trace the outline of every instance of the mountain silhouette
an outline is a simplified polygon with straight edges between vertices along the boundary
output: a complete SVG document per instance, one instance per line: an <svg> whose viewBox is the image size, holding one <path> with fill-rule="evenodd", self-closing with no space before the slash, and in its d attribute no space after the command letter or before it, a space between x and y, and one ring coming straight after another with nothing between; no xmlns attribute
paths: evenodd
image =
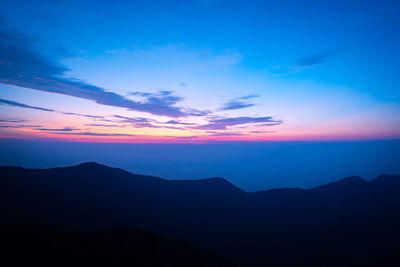
<svg viewBox="0 0 400 267"><path fill-rule="evenodd" d="M91 231L66 231L51 227L24 223L25 224L12 224L0 225L2 263L8 262L9 266L93 266L199 266L210 267L234 266L221 258L192 245L160 236L141 229L130 227L123 227Z"/></svg>
<svg viewBox="0 0 400 267"><path fill-rule="evenodd" d="M359 177L348 177L341 180L309 189L286 188L247 193L221 177L199 180L165 180L157 177L133 174L117 168L112 168L96 163L84 163L71 167L44 169L26 169L18 167L0 167L0 193L1 223L30 222L60 227L67 229L95 230L107 227L134 226L180 240L184 240L221 255L242 266L352 266L356 264L370 264L386 262L382 259L398 259L400 248L400 176L382 175L371 181L367 181Z"/></svg>

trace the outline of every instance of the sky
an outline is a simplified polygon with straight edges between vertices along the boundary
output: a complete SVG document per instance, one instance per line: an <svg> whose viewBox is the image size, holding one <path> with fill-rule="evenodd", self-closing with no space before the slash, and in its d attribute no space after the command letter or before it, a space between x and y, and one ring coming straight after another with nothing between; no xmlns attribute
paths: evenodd
<svg viewBox="0 0 400 267"><path fill-rule="evenodd" d="M50 140L107 143L199 143L237 141L332 141L400 139L400 96L398 63L400 59L400 31L400 1L245 1L223 0L161 1L42 1L0 0L0 139Z"/></svg>

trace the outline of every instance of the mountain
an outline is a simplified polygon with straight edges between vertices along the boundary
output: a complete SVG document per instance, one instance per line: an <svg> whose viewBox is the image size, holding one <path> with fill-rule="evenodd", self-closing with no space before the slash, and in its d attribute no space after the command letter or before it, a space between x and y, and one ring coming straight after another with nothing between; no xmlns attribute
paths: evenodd
<svg viewBox="0 0 400 267"><path fill-rule="evenodd" d="M355 264L371 264L387 257L396 258L400 253L400 176L383 175L369 182L359 177L350 177L310 189L286 188L247 193L221 177L201 180L166 180L156 177L139 175L95 163L84 163L73 167L45 169L26 169L18 167L0 167L0 223L12 223L26 221L71 229L75 228L89 230L120 226L135 226L170 237L189 242L228 258L242 266L351 266Z"/></svg>

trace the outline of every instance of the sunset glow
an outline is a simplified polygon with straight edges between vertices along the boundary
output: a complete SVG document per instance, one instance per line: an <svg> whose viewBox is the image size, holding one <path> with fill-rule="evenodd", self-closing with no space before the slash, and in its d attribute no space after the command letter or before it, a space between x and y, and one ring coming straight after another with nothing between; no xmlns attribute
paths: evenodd
<svg viewBox="0 0 400 267"><path fill-rule="evenodd" d="M63 140L83 142L172 143L197 143L219 141L317 140L349 140L394 139L400 137L400 95L392 62L397 62L399 39L378 29L388 28L396 17L384 6L368 16L371 6L349 6L339 12L340 19L333 24L327 14L294 6L278 17L269 11L271 5L261 2L245 6L234 1L210 1L204 5L199 0L154 6L149 2L111 7L100 1L93 10L89 0L77 8L73 3L47 3L39 6L29 1L17 1L2 6L0 57L0 138ZM28 10L39 10L45 19L26 14ZM209 18L205 21L195 20L196 15ZM216 11L221 5L227 10L222 14ZM308 30L310 20L319 21ZM278 4L273 7L279 10L287 7ZM225 31L222 37L218 33L218 29ZM299 28L304 35L297 34Z"/></svg>

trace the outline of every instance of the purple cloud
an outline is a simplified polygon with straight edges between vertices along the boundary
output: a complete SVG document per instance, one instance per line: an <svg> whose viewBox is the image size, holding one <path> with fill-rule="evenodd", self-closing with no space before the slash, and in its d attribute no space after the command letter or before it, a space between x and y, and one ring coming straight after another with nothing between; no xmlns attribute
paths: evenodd
<svg viewBox="0 0 400 267"><path fill-rule="evenodd" d="M233 100L235 101L231 101L225 104L220 110L231 110L240 109L248 107L254 106L254 104L247 104L241 101L239 101Z"/></svg>
<svg viewBox="0 0 400 267"><path fill-rule="evenodd" d="M44 108L35 106L28 105L13 101L10 100L0 99L0 104L3 105L14 106L18 107L31 109L44 111L51 112L56 112L55 110L51 109Z"/></svg>
<svg viewBox="0 0 400 267"><path fill-rule="evenodd" d="M153 119L146 118L140 117L129 117L117 115L114 115L115 118L122 119L117 122L124 123L128 123L132 126L136 128L160 128L177 129L181 130L182 128L170 126L164 126L153 124L155 123L159 124L163 122L159 122Z"/></svg>
<svg viewBox="0 0 400 267"><path fill-rule="evenodd" d="M44 131L61 132L67 132L79 130L79 129L69 127L65 127L63 128L37 128L34 130Z"/></svg>
<svg viewBox="0 0 400 267"><path fill-rule="evenodd" d="M0 128L30 128L41 127L40 125L0 125Z"/></svg>
<svg viewBox="0 0 400 267"><path fill-rule="evenodd" d="M31 109L49 112L53 112L67 115L80 116L90 118L96 118L101 119L105 118L103 116L99 116L83 114L69 112L65 112L57 111L53 109L46 108L35 106L25 104L14 101L4 99L0 99L0 105L5 105L23 108Z"/></svg>
<svg viewBox="0 0 400 267"><path fill-rule="evenodd" d="M53 132L53 134L71 135L91 136L138 136L134 134L128 134L110 133L102 133L84 132Z"/></svg>
<svg viewBox="0 0 400 267"><path fill-rule="evenodd" d="M94 123L90 124L85 124L85 126L101 127L118 127L122 128L126 127L125 125L111 124L105 124Z"/></svg>
<svg viewBox="0 0 400 267"><path fill-rule="evenodd" d="M180 121L173 120L169 120L169 121L163 123L167 124L182 125L194 125L195 123L180 122Z"/></svg>
<svg viewBox="0 0 400 267"><path fill-rule="evenodd" d="M4 118L5 119L0 119L0 122L14 123L18 123L27 122L27 120L20 119L16 119Z"/></svg>
<svg viewBox="0 0 400 267"><path fill-rule="evenodd" d="M223 105L223 107L219 109L222 110L232 110L245 108L250 107L255 105L256 104L248 103L242 100L247 100L252 99L258 97L258 95L252 94L253 95L249 95L241 97L234 99Z"/></svg>
<svg viewBox="0 0 400 267"><path fill-rule="evenodd" d="M207 132L211 134L209 136L221 137L230 136L242 136L246 134L234 132L217 132L209 131Z"/></svg>
<svg viewBox="0 0 400 267"><path fill-rule="evenodd" d="M205 130L225 130L230 126L253 123L268 123L268 125L263 124L265 125L263 126L269 126L278 125L282 123L282 121L276 121L271 118L273 117L238 117L234 118L228 118L212 120L207 124L194 127L192 128L194 129Z"/></svg>

